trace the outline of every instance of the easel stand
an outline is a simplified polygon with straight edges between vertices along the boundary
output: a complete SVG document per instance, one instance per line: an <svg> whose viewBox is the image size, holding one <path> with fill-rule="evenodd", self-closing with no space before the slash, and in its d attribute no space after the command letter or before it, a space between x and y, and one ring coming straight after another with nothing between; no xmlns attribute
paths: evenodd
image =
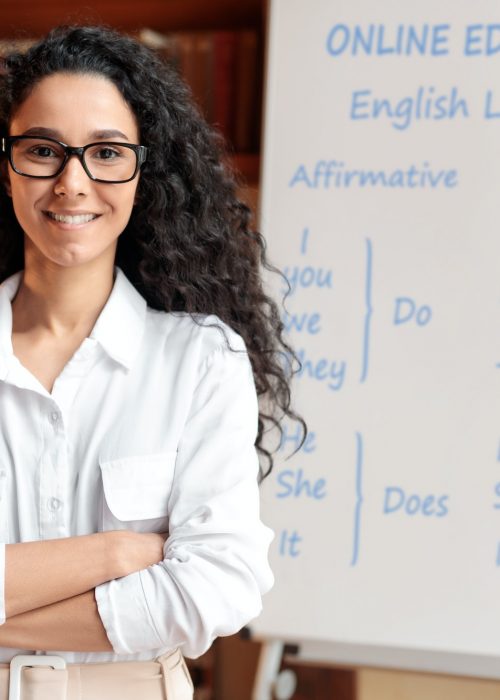
<svg viewBox="0 0 500 700"><path fill-rule="evenodd" d="M282 661L285 648L285 644L281 641L274 640L270 641L264 641L261 649L252 696L252 700L289 700L293 695L295 691L297 683L296 677L294 672L288 669L280 672L280 668Z"/></svg>

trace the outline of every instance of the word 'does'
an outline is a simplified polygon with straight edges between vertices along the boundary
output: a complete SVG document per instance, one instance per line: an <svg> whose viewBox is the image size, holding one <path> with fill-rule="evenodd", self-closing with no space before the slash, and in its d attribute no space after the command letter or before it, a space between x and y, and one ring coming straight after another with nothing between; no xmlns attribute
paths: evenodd
<svg viewBox="0 0 500 700"><path fill-rule="evenodd" d="M393 486L386 488L385 494L383 514L390 514L398 512L412 516L418 514L428 516L442 517L448 514L448 510L447 501L449 497L446 495L437 496L432 494L424 496L416 494L407 494L403 488Z"/></svg>

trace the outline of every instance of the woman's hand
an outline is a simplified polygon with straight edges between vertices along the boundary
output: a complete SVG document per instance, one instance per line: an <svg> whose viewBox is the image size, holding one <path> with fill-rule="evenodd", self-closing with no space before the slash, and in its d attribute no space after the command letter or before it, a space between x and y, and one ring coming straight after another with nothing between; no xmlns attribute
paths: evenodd
<svg viewBox="0 0 500 700"><path fill-rule="evenodd" d="M105 533L110 542L110 559L113 568L114 578L118 578L149 567L163 560L163 546L168 536L168 532L162 533L139 533L128 530L116 530Z"/></svg>

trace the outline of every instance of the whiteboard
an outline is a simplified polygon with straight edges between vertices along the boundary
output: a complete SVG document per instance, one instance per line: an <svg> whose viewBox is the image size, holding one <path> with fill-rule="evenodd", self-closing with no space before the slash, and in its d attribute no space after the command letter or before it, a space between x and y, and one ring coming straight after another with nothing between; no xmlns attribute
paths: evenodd
<svg viewBox="0 0 500 700"><path fill-rule="evenodd" d="M351 664L393 666L500 678L500 14L497 0L421 0L414 2L351 0L271 0L269 19L260 227L267 241L270 260L285 272L293 291L285 300L287 336L303 364L293 381L294 405L309 423L310 437L298 454L286 459L298 441L297 425L288 421L273 472L262 486L262 519L277 532L270 553L277 584L265 597L263 614L250 627L256 637L298 643L302 657ZM267 289L279 300L286 287L275 275L266 275Z"/></svg>

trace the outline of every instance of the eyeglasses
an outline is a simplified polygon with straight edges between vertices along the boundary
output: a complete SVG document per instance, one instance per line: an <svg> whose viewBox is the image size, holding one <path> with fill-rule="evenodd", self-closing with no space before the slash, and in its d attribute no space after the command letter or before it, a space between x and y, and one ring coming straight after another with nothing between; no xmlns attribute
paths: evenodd
<svg viewBox="0 0 500 700"><path fill-rule="evenodd" d="M1 151L7 155L11 166L16 173L30 178L54 178L62 172L71 156L76 155L89 178L97 182L114 183L124 183L134 179L147 158L147 147L140 145L117 142L94 142L81 147L73 147L51 138L31 136L10 136L1 138Z"/></svg>

